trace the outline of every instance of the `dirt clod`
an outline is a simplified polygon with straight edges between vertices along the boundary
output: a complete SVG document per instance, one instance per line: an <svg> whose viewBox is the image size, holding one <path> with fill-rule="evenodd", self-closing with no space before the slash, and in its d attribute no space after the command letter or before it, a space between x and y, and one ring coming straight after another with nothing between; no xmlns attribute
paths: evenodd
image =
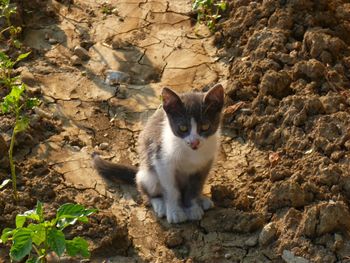
<svg viewBox="0 0 350 263"><path fill-rule="evenodd" d="M270 223L264 226L262 230L259 235L259 242L263 247L271 242L272 242L276 235L276 228L273 222Z"/></svg>

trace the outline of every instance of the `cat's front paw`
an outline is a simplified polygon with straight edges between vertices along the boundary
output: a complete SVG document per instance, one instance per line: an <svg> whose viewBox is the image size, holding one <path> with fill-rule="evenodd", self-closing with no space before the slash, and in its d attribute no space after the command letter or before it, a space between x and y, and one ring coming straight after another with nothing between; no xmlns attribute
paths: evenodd
<svg viewBox="0 0 350 263"><path fill-rule="evenodd" d="M185 213L181 207L175 206L173 207L167 207L166 215L167 217L167 221L170 223L179 223L183 222L187 220L187 217Z"/></svg>
<svg viewBox="0 0 350 263"><path fill-rule="evenodd" d="M195 203L190 207L185 209L186 214L189 220L200 220L202 217L204 213L203 209L196 203Z"/></svg>
<svg viewBox="0 0 350 263"><path fill-rule="evenodd" d="M209 198L205 196L201 196L199 199L199 202L201 206L205 211L214 207L214 205L213 201Z"/></svg>
<svg viewBox="0 0 350 263"><path fill-rule="evenodd" d="M151 200L151 204L155 213L156 213L157 217L161 218L165 216L166 212L166 209L164 201L162 198L152 198Z"/></svg>

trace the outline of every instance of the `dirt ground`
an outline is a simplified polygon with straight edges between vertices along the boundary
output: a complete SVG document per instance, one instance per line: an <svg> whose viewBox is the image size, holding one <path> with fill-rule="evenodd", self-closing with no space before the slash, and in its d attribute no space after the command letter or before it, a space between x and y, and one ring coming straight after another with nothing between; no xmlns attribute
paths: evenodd
<svg viewBox="0 0 350 263"><path fill-rule="evenodd" d="M34 112L29 131L18 136L15 153L19 176L20 203L14 206L10 188L0 191L0 228L13 226L16 214L33 208L38 200L45 202L45 210L50 216L58 206L67 202L76 202L99 209L99 213L90 217L90 222L68 230L67 236L81 235L88 239L92 255L91 262L287 262L350 262L350 66L350 4L342 0L305 1L301 0L261 1L238 0L229 2L229 8L216 33L212 35L204 26L195 25L190 1L142 0L122 1L65 0L41 1L37 0L23 5L21 19L25 26L22 42L33 51L29 59L21 63L16 70L33 94L42 98L40 109ZM149 208L145 206L134 188L127 185L110 185L101 179L92 168L90 154L95 151L112 161L137 165L136 141L143 124L159 105L159 94L162 87L169 86L180 92L196 89L205 89L218 81L225 86L227 98L222 131L222 145L217 163L205 187L205 193L213 197L216 207L205 214L201 221L174 225L157 219ZM9 171L6 149L11 135L11 119L1 116L0 124L0 181L8 177ZM126 73L118 85L107 84L110 69ZM8 247L0 246L0 262L9 262Z"/></svg>

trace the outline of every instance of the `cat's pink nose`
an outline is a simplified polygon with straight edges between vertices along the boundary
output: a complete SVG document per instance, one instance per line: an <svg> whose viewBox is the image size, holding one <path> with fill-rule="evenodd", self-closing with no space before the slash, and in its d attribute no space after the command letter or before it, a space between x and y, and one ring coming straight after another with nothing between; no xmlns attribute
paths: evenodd
<svg viewBox="0 0 350 263"><path fill-rule="evenodd" d="M197 139L196 139L190 142L190 144L191 148L195 150L199 148L198 147L200 143L201 142Z"/></svg>

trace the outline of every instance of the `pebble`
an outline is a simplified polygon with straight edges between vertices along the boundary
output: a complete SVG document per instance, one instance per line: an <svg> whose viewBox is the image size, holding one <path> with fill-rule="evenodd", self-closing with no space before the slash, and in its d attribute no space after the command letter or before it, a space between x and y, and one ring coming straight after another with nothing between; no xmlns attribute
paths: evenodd
<svg viewBox="0 0 350 263"><path fill-rule="evenodd" d="M92 46L94 45L94 42L89 40L84 40L80 42L80 46L87 50Z"/></svg>
<svg viewBox="0 0 350 263"><path fill-rule="evenodd" d="M104 142L105 143L101 143L99 146L100 151L101 150L105 150L108 149L109 145L108 143Z"/></svg>
<svg viewBox="0 0 350 263"><path fill-rule="evenodd" d="M77 66L82 65L82 61L77 55L73 55L70 59L73 66Z"/></svg>
<svg viewBox="0 0 350 263"><path fill-rule="evenodd" d="M58 40L54 38L49 38L48 41L49 44L54 45L58 43Z"/></svg>
<svg viewBox="0 0 350 263"><path fill-rule="evenodd" d="M34 112L41 117L44 118L50 119L53 118L53 114L45 111L40 108L36 107L34 107Z"/></svg>
<svg viewBox="0 0 350 263"><path fill-rule="evenodd" d="M282 259L287 263L309 263L310 261L302 257L296 256L290 251L288 250L284 250L282 255Z"/></svg>
<svg viewBox="0 0 350 263"><path fill-rule="evenodd" d="M257 236L253 236L249 238L245 241L245 245L251 247L253 247L257 245L258 241L258 237Z"/></svg>
<svg viewBox="0 0 350 263"><path fill-rule="evenodd" d="M105 83L108 85L112 85L110 86L117 85L123 83L129 83L130 79L130 75L126 73L119 71L112 70L108 70L104 73L106 73L106 78Z"/></svg>
<svg viewBox="0 0 350 263"><path fill-rule="evenodd" d="M225 259L229 259L233 256L229 253L227 253L224 255Z"/></svg>
<svg viewBox="0 0 350 263"><path fill-rule="evenodd" d="M270 243L275 237L276 233L276 228L273 222L268 223L270 224L265 225L261 232L260 231L259 238L259 243L262 245L266 245Z"/></svg>
<svg viewBox="0 0 350 263"><path fill-rule="evenodd" d="M80 58L81 60L85 61L90 59L90 56L87 50L84 48L80 46L76 46L74 49L74 54Z"/></svg>
<svg viewBox="0 0 350 263"><path fill-rule="evenodd" d="M79 152L81 149L79 146L75 145L71 147L73 148L72 149L77 152Z"/></svg>
<svg viewBox="0 0 350 263"><path fill-rule="evenodd" d="M112 11L112 15L113 14L117 16L118 16L119 13L117 8L113 8L115 9L112 9L111 13Z"/></svg>

